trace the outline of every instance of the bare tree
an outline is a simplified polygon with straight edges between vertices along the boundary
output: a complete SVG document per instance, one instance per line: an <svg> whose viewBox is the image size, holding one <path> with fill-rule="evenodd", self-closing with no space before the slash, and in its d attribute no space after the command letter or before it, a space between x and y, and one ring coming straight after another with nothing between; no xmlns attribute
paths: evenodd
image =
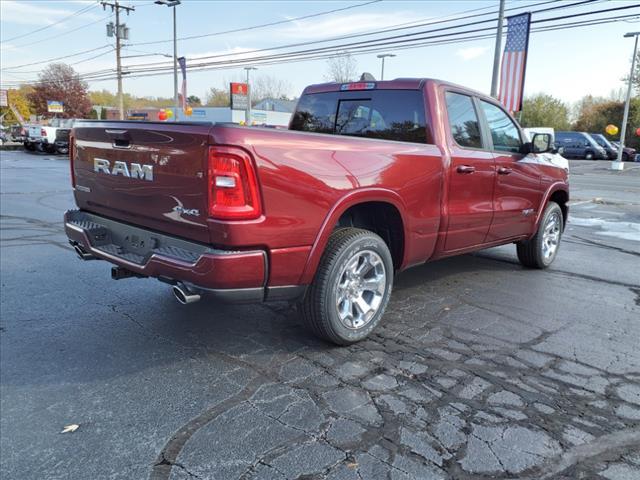
<svg viewBox="0 0 640 480"><path fill-rule="evenodd" d="M206 106L219 107L228 107L230 104L230 94L228 90L211 87L206 94L205 99Z"/></svg>
<svg viewBox="0 0 640 480"><path fill-rule="evenodd" d="M291 99L290 95L293 89L292 85L289 81L278 78L274 76L263 74L252 75L250 80L251 86L251 95L252 105L266 99L282 99L287 100ZM229 106L229 84L233 82L243 83L246 82L246 78L240 73L223 78L223 83L224 87L220 89L212 87L207 95L207 105L212 106ZM224 101L222 91L226 97L226 102Z"/></svg>
<svg viewBox="0 0 640 480"><path fill-rule="evenodd" d="M341 83L349 82L357 79L357 61L352 57L350 53L346 52L343 55L328 59L327 64L328 71L325 76L325 80Z"/></svg>
<svg viewBox="0 0 640 480"><path fill-rule="evenodd" d="M251 95L252 103L256 103L266 99L281 99L285 100L289 99L289 95L293 88L290 82L270 75L258 75L253 79L251 81Z"/></svg>

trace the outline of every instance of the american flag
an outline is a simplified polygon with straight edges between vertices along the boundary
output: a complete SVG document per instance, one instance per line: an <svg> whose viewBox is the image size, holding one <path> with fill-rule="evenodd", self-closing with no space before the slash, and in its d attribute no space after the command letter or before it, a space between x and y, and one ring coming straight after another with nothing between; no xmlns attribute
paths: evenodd
<svg viewBox="0 0 640 480"><path fill-rule="evenodd" d="M508 111L512 112L521 111L527 55L530 24L530 13L516 15L507 18L507 26L508 30L506 43L501 64L500 86L498 98Z"/></svg>
<svg viewBox="0 0 640 480"><path fill-rule="evenodd" d="M179 96L182 109L185 110L187 106L187 90L186 67L186 57L179 57L177 60L181 70L182 75L182 79L181 92Z"/></svg>

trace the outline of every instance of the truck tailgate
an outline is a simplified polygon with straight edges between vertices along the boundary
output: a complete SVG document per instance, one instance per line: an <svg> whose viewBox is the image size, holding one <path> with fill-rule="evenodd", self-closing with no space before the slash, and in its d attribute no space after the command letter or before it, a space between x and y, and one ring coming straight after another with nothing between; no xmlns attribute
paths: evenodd
<svg viewBox="0 0 640 480"><path fill-rule="evenodd" d="M73 130L74 143L72 169L74 177L76 202L81 209L147 228L203 242L208 242L207 209L207 162L209 135L212 125L208 123L103 122L79 122Z"/></svg>

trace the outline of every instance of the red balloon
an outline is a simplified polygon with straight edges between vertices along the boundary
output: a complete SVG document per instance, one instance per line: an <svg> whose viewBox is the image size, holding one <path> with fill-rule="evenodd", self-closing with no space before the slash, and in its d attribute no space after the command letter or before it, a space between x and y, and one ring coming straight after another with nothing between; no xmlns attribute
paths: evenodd
<svg viewBox="0 0 640 480"><path fill-rule="evenodd" d="M165 111L164 110L160 110L158 114L158 119L161 121L165 121L167 119L167 115Z"/></svg>
<svg viewBox="0 0 640 480"><path fill-rule="evenodd" d="M637 136L640 136L640 128L637 128L635 133L636 133Z"/></svg>

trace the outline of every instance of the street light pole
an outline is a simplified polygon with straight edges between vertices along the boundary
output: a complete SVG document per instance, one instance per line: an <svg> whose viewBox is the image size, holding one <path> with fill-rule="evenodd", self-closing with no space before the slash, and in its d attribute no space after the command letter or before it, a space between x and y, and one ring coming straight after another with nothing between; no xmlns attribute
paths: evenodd
<svg viewBox="0 0 640 480"><path fill-rule="evenodd" d="M388 57L394 57L397 55L393 54L380 54L376 57L381 59L381 75L380 80L384 80L384 70L385 58Z"/></svg>
<svg viewBox="0 0 640 480"><path fill-rule="evenodd" d="M247 106L245 110L245 125L250 127L251 123L251 105L252 89L250 85L250 71L258 69L255 67L243 67L246 71L247 95Z"/></svg>
<svg viewBox="0 0 640 480"><path fill-rule="evenodd" d="M626 133L630 103L634 72L638 46L638 37L640 36L640 32L629 32L624 35L625 38L635 37L634 47L630 72L628 80L628 85L625 104L618 151L617 160L611 163L611 169L616 170L624 170L624 165L622 161L622 157Z"/></svg>
<svg viewBox="0 0 640 480"><path fill-rule="evenodd" d="M181 4L181 0L155 0L155 4L168 6L173 8L173 59L174 81L174 121L178 121L179 102L178 95L178 76L177 69L178 71L177 48L177 30L176 11L176 7Z"/></svg>

